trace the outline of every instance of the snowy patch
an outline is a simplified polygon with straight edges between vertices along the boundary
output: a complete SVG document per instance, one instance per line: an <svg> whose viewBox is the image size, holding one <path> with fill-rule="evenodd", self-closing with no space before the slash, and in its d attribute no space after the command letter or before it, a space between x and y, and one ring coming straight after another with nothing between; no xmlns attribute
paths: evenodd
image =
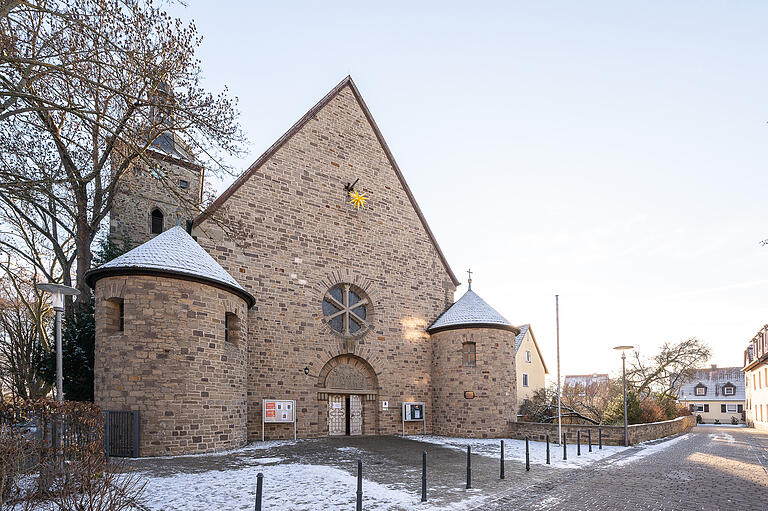
<svg viewBox="0 0 768 511"><path fill-rule="evenodd" d="M622 466L634 462L661 451L684 440L689 438L689 434L687 434L664 441L652 444L646 443L641 443L636 445L643 448L627 457L617 460L610 465L615 466Z"/></svg>
<svg viewBox="0 0 768 511"><path fill-rule="evenodd" d="M698 426L696 427L716 427L737 428L743 428L747 427L746 424L735 424L737 425L729 424L717 424L701 423L696 425Z"/></svg>
<svg viewBox="0 0 768 511"><path fill-rule="evenodd" d="M298 441L286 440L273 440L275 441L254 442L243 447L228 450L206 453L182 455L177 455L137 458L131 458L133 462L149 461L156 460L193 458L200 457L223 456L241 454L245 454L254 451L270 449L290 445L295 445ZM305 442L313 440L300 440L299 442Z"/></svg>
<svg viewBox="0 0 768 511"><path fill-rule="evenodd" d="M735 439L732 435L725 433L719 433L717 434L709 434L708 436L711 440L720 441L725 441L731 444L735 443Z"/></svg>
<svg viewBox="0 0 768 511"><path fill-rule="evenodd" d="M258 472L263 473L263 509L317 510L354 508L356 494L356 477L347 471L327 466L294 464L251 467L224 471L209 471L195 474L183 473L167 477L148 477L144 495L144 504L151 510L183 511L223 509L232 510L250 510L254 508L257 477ZM419 497L414 491L409 493L363 479L363 508L373 510L408 509L418 507Z"/></svg>
<svg viewBox="0 0 768 511"><path fill-rule="evenodd" d="M557 468L577 468L585 466L612 455L625 450L624 447L603 445L603 449L599 449L597 443L593 441L592 452L589 451L585 434L581 448L581 456L577 455L577 446L573 444L567 444L567 460L563 460L563 450L562 445L550 443L550 466ZM433 436L429 435L415 435L407 438L424 442L464 451L470 446L473 454L498 459L501 451L500 439L473 439ZM505 439L505 460L512 461L525 462L525 440ZM529 441L530 464L546 465L546 442Z"/></svg>

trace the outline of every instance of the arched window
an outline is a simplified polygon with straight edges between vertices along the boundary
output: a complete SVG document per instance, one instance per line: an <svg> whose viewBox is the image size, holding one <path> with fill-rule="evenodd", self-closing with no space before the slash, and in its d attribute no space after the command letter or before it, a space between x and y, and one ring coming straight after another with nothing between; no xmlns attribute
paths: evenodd
<svg viewBox="0 0 768 511"><path fill-rule="evenodd" d="M164 226L164 217L163 212L156 208L151 213L151 234L159 234L163 232Z"/></svg>

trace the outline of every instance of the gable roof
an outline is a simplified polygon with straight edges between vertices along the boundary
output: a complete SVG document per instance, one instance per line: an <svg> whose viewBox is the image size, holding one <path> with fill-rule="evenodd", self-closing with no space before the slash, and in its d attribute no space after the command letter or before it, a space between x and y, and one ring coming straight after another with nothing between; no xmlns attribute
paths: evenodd
<svg viewBox="0 0 768 511"><path fill-rule="evenodd" d="M549 374L544 359L532 330L530 324L524 324L519 327L520 333L516 336L515 351L517 353L525 337L527 332L530 332L531 338L536 349L540 360L541 360L542 364L545 374Z"/></svg>
<svg viewBox="0 0 768 511"><path fill-rule="evenodd" d="M518 333L519 329L513 325L475 293L470 288L461 298L436 319L434 323L426 329L430 333L435 333L439 331L460 328L475 327L498 328L512 331Z"/></svg>
<svg viewBox="0 0 768 511"><path fill-rule="evenodd" d="M351 77L347 76L327 94L303 116L253 163L204 211L193 220L193 225L198 225L213 214L232 195L289 140L345 87L349 86L374 132L384 152L424 228L453 284L458 287L459 282L449 265L442 251L401 171L369 110Z"/></svg>
<svg viewBox="0 0 768 511"><path fill-rule="evenodd" d="M255 303L254 297L249 293L228 273L180 226L175 226L139 246L87 273L85 278L89 286L93 288L98 279L112 275L139 274L168 275L206 283L232 291L244 298L250 307Z"/></svg>
<svg viewBox="0 0 768 511"><path fill-rule="evenodd" d="M724 367L722 368L715 367L707 369L699 369L694 372L690 380L683 383L680 388L678 400L683 401L744 401L746 398L745 376L740 367ZM723 394L722 387L730 384L735 387L735 394L727 396ZM706 395L702 396L696 396L694 388L702 386L707 387Z"/></svg>

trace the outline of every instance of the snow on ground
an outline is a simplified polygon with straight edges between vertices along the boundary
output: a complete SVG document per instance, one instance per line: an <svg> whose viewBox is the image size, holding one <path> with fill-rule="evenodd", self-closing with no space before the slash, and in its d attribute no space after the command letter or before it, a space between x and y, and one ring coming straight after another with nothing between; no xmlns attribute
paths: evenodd
<svg viewBox="0 0 768 511"><path fill-rule="evenodd" d="M250 443L244 447L214 452L193 454L181 455L158 456L149 458L131 458L135 461L150 460L173 459L214 456L221 456L233 454L241 454L259 450L263 450L295 444L297 441L289 440L269 440L267 441ZM303 441L313 441L311 439Z"/></svg>
<svg viewBox="0 0 768 511"><path fill-rule="evenodd" d="M619 459L611 464L613 467L618 466L622 466L644 458L648 456L656 453L691 437L687 434L663 441L651 443L647 442L637 444L636 447L643 447L628 457Z"/></svg>
<svg viewBox="0 0 768 511"><path fill-rule="evenodd" d="M596 461L620 452L625 451L625 447L604 445L602 449L599 449L596 441L593 437L593 452L589 453L586 436L583 436L581 450L581 456L577 456L577 446L573 444L567 444L567 461L563 460L563 450L562 445L550 443L550 454L551 466L557 468L577 468L588 465ZM425 435L408 436L414 440L441 445L445 447L466 451L468 445L471 446L472 454L499 459L500 455L500 439L476 439L456 438ZM525 462L525 440L505 439L505 460L511 460ZM546 464L546 442L529 441L531 464Z"/></svg>
<svg viewBox="0 0 768 511"><path fill-rule="evenodd" d="M356 477L343 470L323 465L284 464L280 465L257 466L225 471L212 471L191 474L183 473L166 477L148 477L143 502L149 509L169 511L216 510L250 510L254 508L256 490L257 474L263 472L263 509L306 511L334 509L353 509L356 497ZM363 509L376 511L414 509L434 509L428 504L421 504L417 493L399 490L364 479L363 484ZM466 509L473 499L467 499L445 509Z"/></svg>
<svg viewBox="0 0 768 511"><path fill-rule="evenodd" d="M744 428L748 426L745 424L735 424L737 425L729 424L716 424L704 423L700 423L696 425L698 426L696 427L718 427L739 428Z"/></svg>

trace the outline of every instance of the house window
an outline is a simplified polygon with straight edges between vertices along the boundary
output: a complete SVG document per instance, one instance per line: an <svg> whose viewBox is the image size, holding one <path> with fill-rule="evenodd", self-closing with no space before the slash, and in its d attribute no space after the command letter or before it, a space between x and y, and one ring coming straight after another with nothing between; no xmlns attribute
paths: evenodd
<svg viewBox="0 0 768 511"><path fill-rule="evenodd" d="M238 324L237 317L234 313L226 312L224 320L224 335L226 343L237 344Z"/></svg>
<svg viewBox="0 0 768 511"><path fill-rule="evenodd" d="M164 215L160 210L156 208L151 213L151 234L159 234L163 232L164 226Z"/></svg>
<svg viewBox="0 0 768 511"><path fill-rule="evenodd" d="M531 352L528 350L526 350L525 354L525 358L527 363L531 363Z"/></svg>
<svg viewBox="0 0 768 511"><path fill-rule="evenodd" d="M704 408L708 408L708 405L703 405L697 404L695 410L695 411L699 412L703 412L708 411L708 410Z"/></svg>
<svg viewBox="0 0 768 511"><path fill-rule="evenodd" d="M188 189L189 187L189 182L186 180L179 180L179 184L180 188L184 189Z"/></svg>
<svg viewBox="0 0 768 511"><path fill-rule="evenodd" d="M528 381L528 374L524 373L523 374L523 384L522 382L523 387L527 387L529 386Z"/></svg>
<svg viewBox="0 0 768 511"><path fill-rule="evenodd" d="M731 386L724 386L723 389L723 394L726 395L734 395L735 393L735 387Z"/></svg>
<svg viewBox="0 0 768 511"><path fill-rule="evenodd" d="M462 344L462 361L464 366L476 366L476 343L472 342L466 342Z"/></svg>
<svg viewBox="0 0 768 511"><path fill-rule="evenodd" d="M698 385L700 386L695 387L695 395L698 396L702 396L706 395L706 387L702 385Z"/></svg>
<svg viewBox="0 0 768 511"><path fill-rule="evenodd" d="M727 404L727 413L737 413L738 408L736 404Z"/></svg>

